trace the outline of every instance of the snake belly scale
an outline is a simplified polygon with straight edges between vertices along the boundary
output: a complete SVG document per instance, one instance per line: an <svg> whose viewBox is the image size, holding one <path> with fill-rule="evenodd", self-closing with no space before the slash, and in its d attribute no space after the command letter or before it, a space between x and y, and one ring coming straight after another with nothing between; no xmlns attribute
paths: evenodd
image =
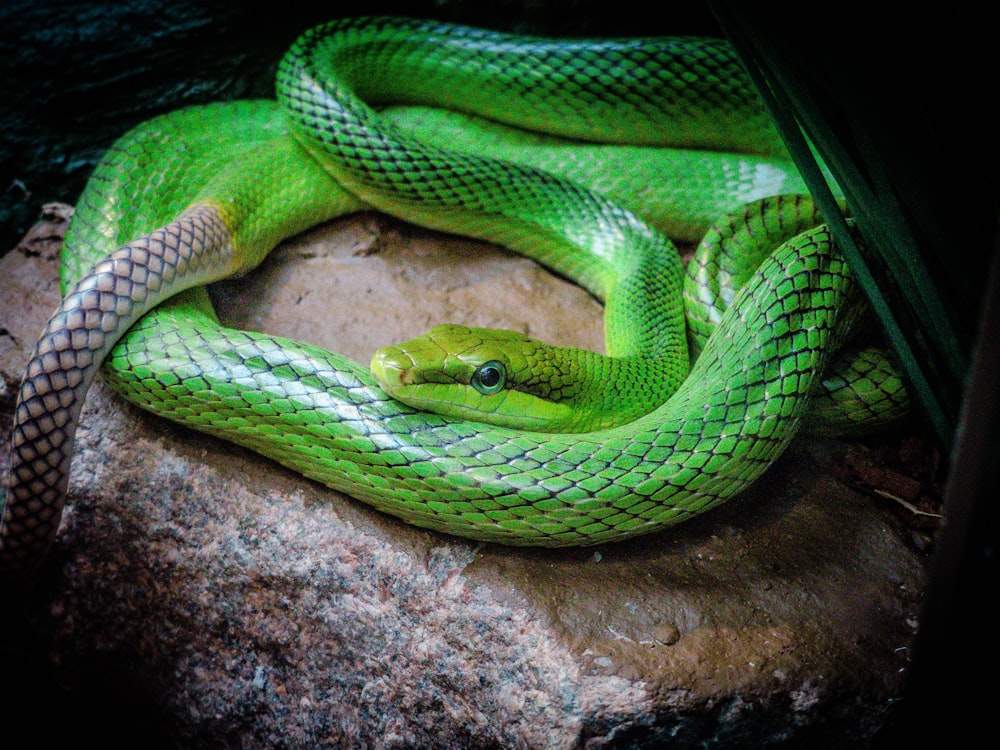
<svg viewBox="0 0 1000 750"><path fill-rule="evenodd" d="M310 477L412 523L461 536L516 545L582 545L621 540L685 520L736 496L761 474L794 436L832 346L842 338L851 277L822 224L781 245L737 293L689 373L680 290L683 272L668 240L649 223L604 195L536 167L426 146L364 100L434 103L541 129L550 135L635 148L664 143L690 149L699 159L740 165L715 169L738 188L731 209L750 199L802 188L793 168L781 173L781 147L732 50L721 40L549 41L419 21L350 18L313 29L297 41L278 70L278 101L208 105L157 118L122 138L101 162L78 205L60 267L68 293L50 320L28 365L16 408L10 475L0 530L0 566L13 569L39 563L53 541L66 496L75 427L87 389L98 368L117 391L150 411L258 451ZM574 279L605 302L608 355L670 361L674 394L625 424L582 432L539 432L422 412L390 397L365 366L310 346L219 324L203 285L253 268L279 240L335 216L370 206L425 226L498 241ZM748 195L743 157L705 150L752 151L783 178Z"/></svg>

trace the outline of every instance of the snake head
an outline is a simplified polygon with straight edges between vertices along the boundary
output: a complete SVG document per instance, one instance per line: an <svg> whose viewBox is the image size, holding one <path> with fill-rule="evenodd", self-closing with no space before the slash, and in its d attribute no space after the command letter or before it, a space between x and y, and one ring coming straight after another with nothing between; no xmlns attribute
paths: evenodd
<svg viewBox="0 0 1000 750"><path fill-rule="evenodd" d="M389 395L414 408L447 416L514 428L541 431L562 431L573 418L574 400L558 389L573 379L571 374L559 373L557 353L560 349L510 330L474 328L452 325L439 325L426 334L410 341L380 349L373 357L370 369Z"/></svg>
<svg viewBox="0 0 1000 750"><path fill-rule="evenodd" d="M669 357L611 357L584 349L550 345L514 331L440 324L421 337L376 351L370 369L389 396L422 411L522 430L574 433L592 431L627 423L659 407L677 387L668 374L677 368Z"/></svg>

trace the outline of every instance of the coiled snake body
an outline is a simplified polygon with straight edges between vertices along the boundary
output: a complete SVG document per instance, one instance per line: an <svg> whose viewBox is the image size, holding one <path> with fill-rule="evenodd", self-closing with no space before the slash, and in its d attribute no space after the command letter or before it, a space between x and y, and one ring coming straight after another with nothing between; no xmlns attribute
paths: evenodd
<svg viewBox="0 0 1000 750"><path fill-rule="evenodd" d="M101 162L78 205L60 267L67 296L49 321L27 368L16 409L10 476L0 533L0 565L25 567L42 560L55 534L67 489L75 426L87 388L98 368L121 394L157 414L246 446L411 523L477 539L524 545L579 545L619 540L691 518L733 497L757 478L794 436L831 348L842 338L850 276L808 200L762 197L803 190L731 48L719 40L548 41L417 21L355 18L314 29L298 39L278 70L278 102L238 102L193 108L152 120L121 139ZM605 302L607 354L602 367L625 364L610 412L644 394L649 404L596 422L532 422L532 410L560 409L525 386L508 387L504 404L524 426L485 423L493 406L472 408L473 418L429 413L392 398L366 367L314 347L219 325L203 285L252 268L283 238L329 218L368 206L429 227L497 241L573 278ZM733 298L704 314L721 318L710 338L695 325L690 341L701 351L689 376L680 260L660 230L617 203L652 191L644 172L650 166L683 173L684 181L664 202L676 205L657 227L687 240L707 229L706 217L737 211L709 233L714 242L744 235L792 239L773 252ZM514 160L500 136L447 135L453 154L412 135L412 111L377 112L372 105L430 103L541 131ZM609 181L574 156L563 177L548 172L571 147L563 139L582 141L571 148L601 149L617 165L638 155L639 189ZM477 380L456 389L492 391L508 374L464 364ZM396 350L376 357L384 377L411 385ZM645 148L662 143L680 147L661 165ZM897 380L876 368L895 402L905 408Z"/></svg>

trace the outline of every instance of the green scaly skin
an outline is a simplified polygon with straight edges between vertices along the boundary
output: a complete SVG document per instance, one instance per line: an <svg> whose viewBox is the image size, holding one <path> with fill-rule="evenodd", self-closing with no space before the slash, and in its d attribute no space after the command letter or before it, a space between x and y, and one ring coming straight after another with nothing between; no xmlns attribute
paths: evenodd
<svg viewBox="0 0 1000 750"><path fill-rule="evenodd" d="M0 566L10 569L38 564L55 536L66 494L76 423L87 389L98 368L120 394L159 415L248 447L411 523L472 538L521 545L578 545L622 540L691 518L741 492L778 456L797 431L812 386L840 333L851 280L824 227L809 230L774 251L732 300L692 371L669 400L622 426L583 433L543 433L426 414L389 397L365 367L314 347L219 325L203 285L254 267L279 240L335 216L371 206L429 227L499 241L578 281L606 303L607 355L640 361L653 355L686 370L688 355L680 293L683 271L669 242L645 221L612 200L651 192L595 177L593 193L581 186L591 173L569 164L563 178L539 169L567 154L559 135L626 145L606 147L612 163L623 164L650 143L756 152L758 157L697 151L675 157L694 185L675 202L688 208L704 193L701 214L654 220L686 238L707 228L705 218L762 196L802 190L732 50L723 41L636 40L595 44L510 37L433 23L362 19L336 22L304 34L278 70L278 102L243 102L190 109L152 120L126 136L107 153L82 196L67 239L61 269L66 296L47 325L26 370L16 410L9 485L0 522ZM416 140L401 129L411 111L379 116L362 99L383 104L397 97L464 109L548 131L530 144L523 164L491 162L484 154L497 147L492 137L458 156ZM450 63L464 56L471 74Z"/></svg>
<svg viewBox="0 0 1000 750"><path fill-rule="evenodd" d="M689 264L684 283L684 299L687 316L689 350L692 360L697 359L735 297L773 248L822 222L818 209L808 195L770 197L748 202L741 209L725 214L704 234ZM815 435L857 436L898 424L911 413L911 404L903 381L886 351L873 341L874 321L863 317L855 326L849 341L834 354L821 379L812 388L803 431Z"/></svg>

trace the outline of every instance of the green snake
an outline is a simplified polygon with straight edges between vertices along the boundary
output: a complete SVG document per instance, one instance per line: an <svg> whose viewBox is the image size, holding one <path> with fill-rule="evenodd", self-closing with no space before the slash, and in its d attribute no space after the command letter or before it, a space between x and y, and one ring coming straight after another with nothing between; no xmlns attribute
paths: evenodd
<svg viewBox="0 0 1000 750"><path fill-rule="evenodd" d="M422 21L371 18L335 21L300 36L279 66L276 101L246 101L200 106L155 118L122 137L100 162L78 203L60 264L65 298L48 323L27 367L16 407L9 482L0 528L0 566L17 569L39 563L52 543L66 496L76 423L87 389L97 371L123 396L156 414L240 444L410 523L473 539L516 545L585 545L625 539L689 519L740 493L770 465L795 435L855 307L850 274L808 198L777 197L805 190L735 54L726 41L709 39L545 40ZM379 351L370 368L312 346L220 325L208 300L205 284L253 269L280 240L344 213L373 208L427 227L501 243L578 282L605 304L606 354L551 348L516 335L445 326L421 339ZM905 392L893 372L863 350L826 381L864 371L869 385L848 387L868 398L868 415L906 409ZM763 262L741 271L701 251L686 273L667 235L717 248L766 242ZM682 289L703 305L686 323ZM666 191L658 194L650 171L666 176ZM510 146L516 128L538 131Z"/></svg>

